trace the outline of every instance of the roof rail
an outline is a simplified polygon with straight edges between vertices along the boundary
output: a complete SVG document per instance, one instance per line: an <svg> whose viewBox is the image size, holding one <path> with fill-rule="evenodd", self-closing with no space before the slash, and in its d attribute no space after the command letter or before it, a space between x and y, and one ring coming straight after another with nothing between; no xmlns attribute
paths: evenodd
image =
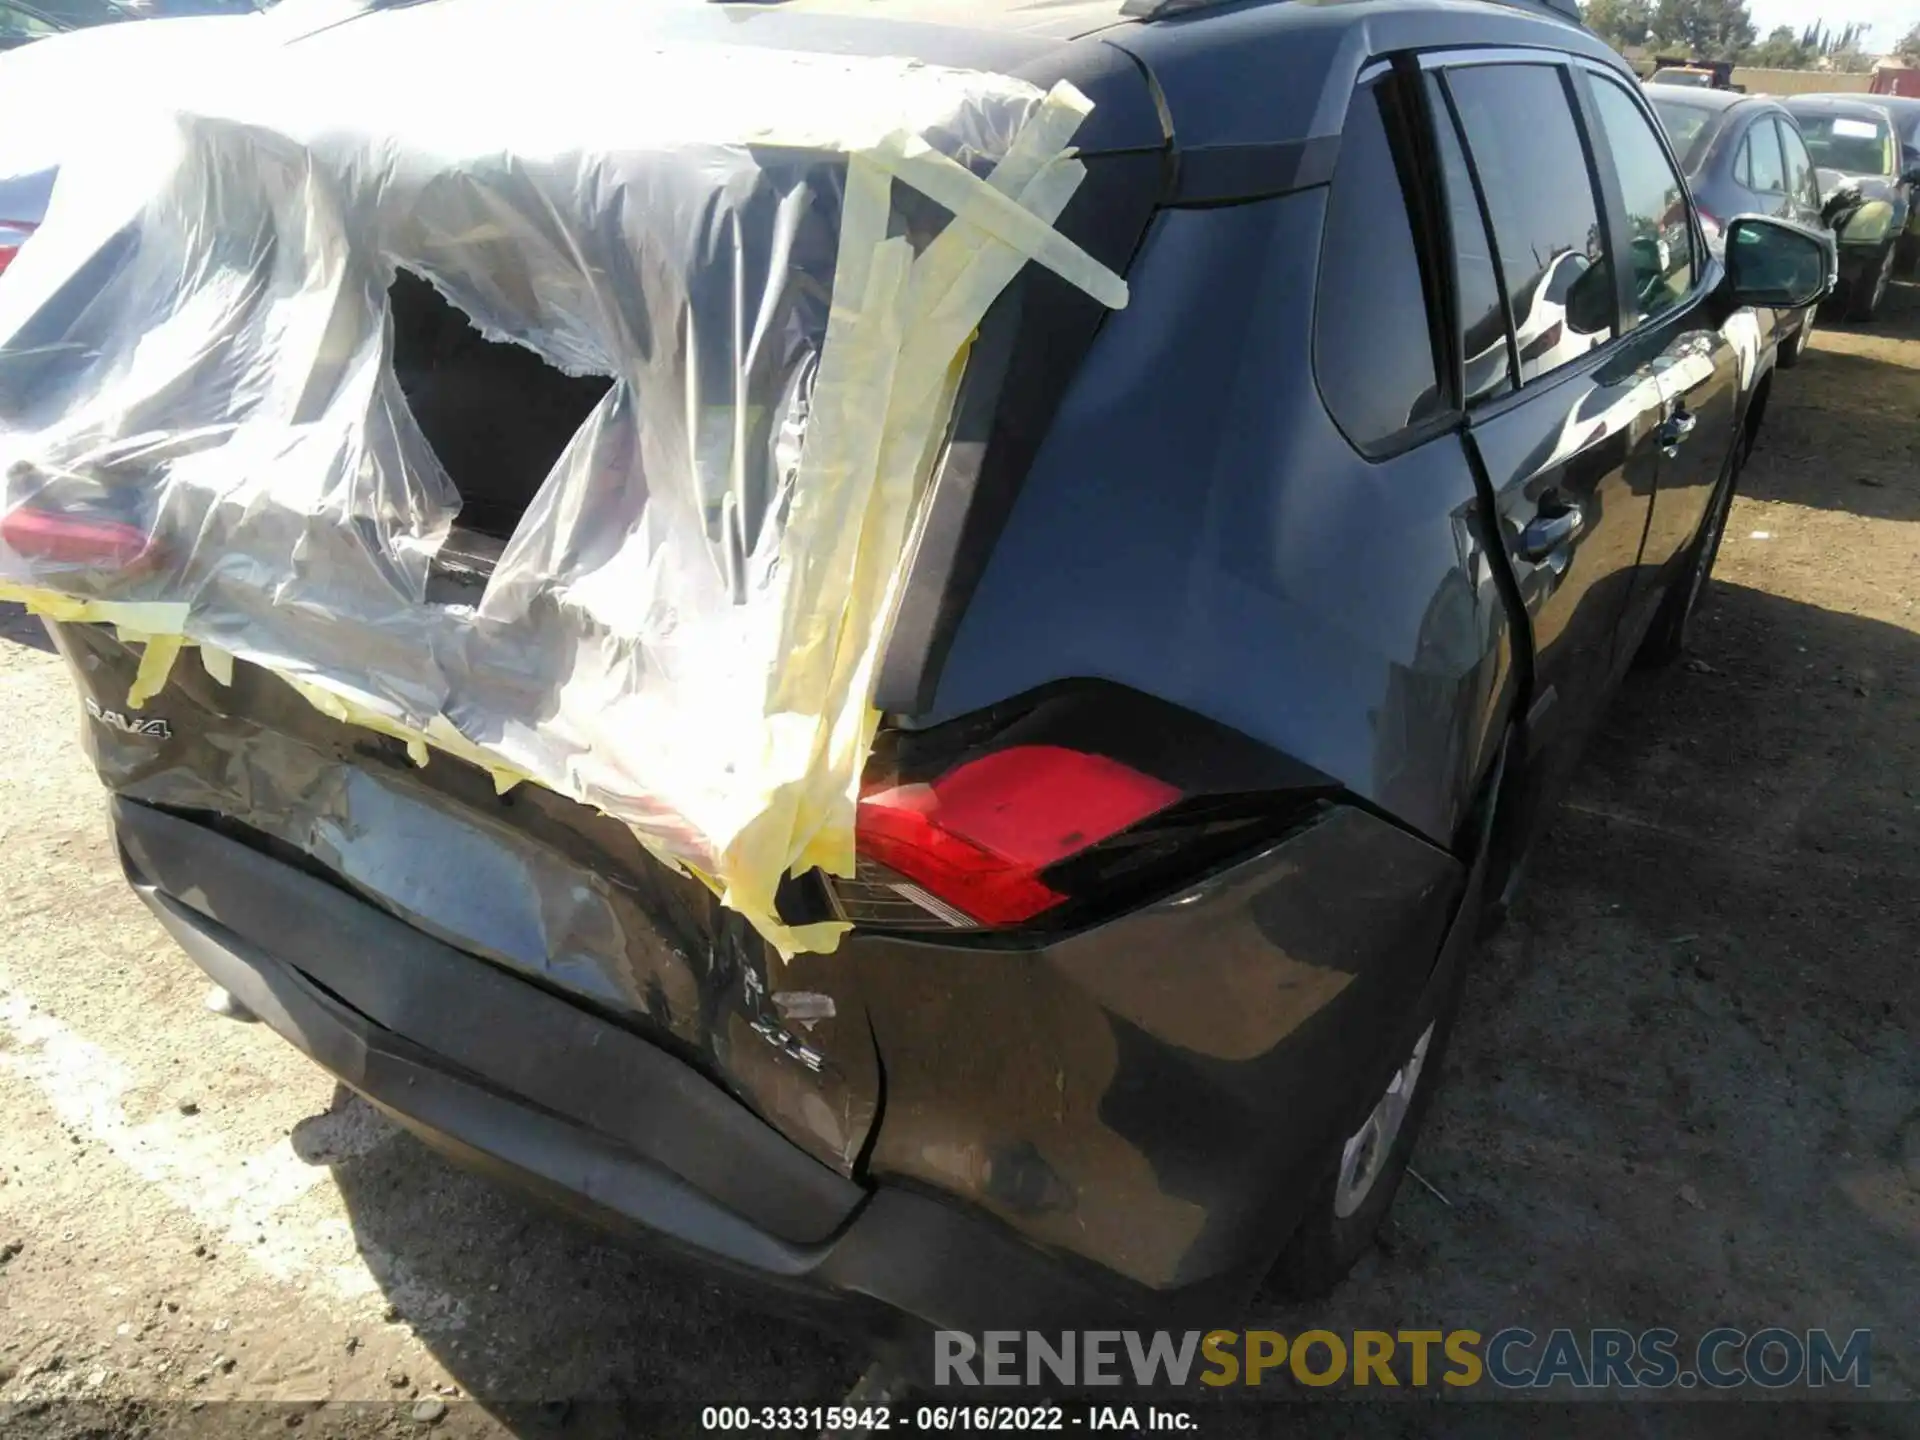
<svg viewBox="0 0 1920 1440"><path fill-rule="evenodd" d="M1122 0L1121 13L1130 18L1146 21L1169 19L1210 9L1234 2L1234 0ZM1519 8L1537 8L1544 9L1583 25L1579 0L1495 0Z"/></svg>

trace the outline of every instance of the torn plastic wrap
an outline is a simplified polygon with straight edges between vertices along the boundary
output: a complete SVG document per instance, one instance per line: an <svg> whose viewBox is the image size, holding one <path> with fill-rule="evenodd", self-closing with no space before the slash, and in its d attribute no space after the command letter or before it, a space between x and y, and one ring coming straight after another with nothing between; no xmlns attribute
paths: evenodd
<svg viewBox="0 0 1920 1440"><path fill-rule="evenodd" d="M1084 173L1067 147L1089 104L1074 91L902 61L651 41L619 33L624 7L581 6L590 23L534 22L530 0L470 0L387 15L294 45L164 111L130 112L116 140L67 155L45 226L0 286L0 588L59 618L112 621L149 646L132 704L158 687L183 640L218 674L235 657L274 670L329 714L485 765L503 786L530 779L618 817L661 859L697 872L783 952L832 947L844 925L783 926L773 893L788 870L852 873L856 787L876 722L871 683L912 511L937 456L972 334L993 298L1032 260L1118 307L1125 286L1051 228ZM389 291L401 269L426 280L490 339L526 346L558 369L611 382L519 519L477 605L429 604L428 574L461 499L412 415L394 365ZM422 84L422 54L455 80Z"/></svg>

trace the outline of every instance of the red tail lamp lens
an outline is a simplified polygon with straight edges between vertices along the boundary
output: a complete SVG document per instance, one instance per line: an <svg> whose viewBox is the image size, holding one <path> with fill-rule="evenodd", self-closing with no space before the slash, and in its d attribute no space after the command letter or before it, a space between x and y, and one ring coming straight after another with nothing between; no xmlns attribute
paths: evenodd
<svg viewBox="0 0 1920 1440"><path fill-rule="evenodd" d="M1105 840L1181 799L1179 790L1109 758L1052 746L1017 746L967 762L929 784L902 786L863 797L858 812L858 844L862 853L896 871L985 925L1007 925L1030 919L1067 899L1039 878L1042 871Z"/></svg>
<svg viewBox="0 0 1920 1440"><path fill-rule="evenodd" d="M66 516L21 506L0 519L0 539L17 554L56 563L128 570L146 557L152 538L135 526L113 521Z"/></svg>
<svg viewBox="0 0 1920 1440"><path fill-rule="evenodd" d="M26 223L0 220L0 232L11 232L12 236L19 236L23 238L0 238L0 274L4 273L17 254L25 240L22 232L31 232L35 227Z"/></svg>

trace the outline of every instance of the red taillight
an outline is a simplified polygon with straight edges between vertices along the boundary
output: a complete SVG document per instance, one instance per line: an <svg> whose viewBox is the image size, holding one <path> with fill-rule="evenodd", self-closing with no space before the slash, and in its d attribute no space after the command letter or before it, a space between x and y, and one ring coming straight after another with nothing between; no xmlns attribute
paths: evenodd
<svg viewBox="0 0 1920 1440"><path fill-rule="evenodd" d="M137 527L121 522L61 515L21 506L0 519L0 538L15 554L60 564L93 566L125 570L139 563L147 554L152 538Z"/></svg>
<svg viewBox="0 0 1920 1440"><path fill-rule="evenodd" d="M1179 790L1111 759L1056 746L1034 745L1009 748L967 762L929 784L900 786L863 797L858 812L858 846L862 855L883 864L983 925L1007 925L1030 919L1067 899L1039 878L1042 871L1113 836L1182 798Z"/></svg>
<svg viewBox="0 0 1920 1440"><path fill-rule="evenodd" d="M33 225L23 222L0 220L0 274L4 273L24 243L26 237L35 229Z"/></svg>

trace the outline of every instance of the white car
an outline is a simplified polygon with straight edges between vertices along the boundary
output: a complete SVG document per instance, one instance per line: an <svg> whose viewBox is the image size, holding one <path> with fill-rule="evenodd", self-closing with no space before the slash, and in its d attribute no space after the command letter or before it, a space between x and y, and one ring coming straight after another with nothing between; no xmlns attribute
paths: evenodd
<svg viewBox="0 0 1920 1440"><path fill-rule="evenodd" d="M102 7L141 24L107 23L68 28L63 18L72 6L14 5L13 0L0 0L0 13L20 10L53 16L23 38L32 42L0 50L0 274L42 222L51 200L61 154L91 139L98 111L89 101L108 88L115 93L177 85L230 57L235 47L284 44L396 0L268 0L137 0L116 0Z"/></svg>

